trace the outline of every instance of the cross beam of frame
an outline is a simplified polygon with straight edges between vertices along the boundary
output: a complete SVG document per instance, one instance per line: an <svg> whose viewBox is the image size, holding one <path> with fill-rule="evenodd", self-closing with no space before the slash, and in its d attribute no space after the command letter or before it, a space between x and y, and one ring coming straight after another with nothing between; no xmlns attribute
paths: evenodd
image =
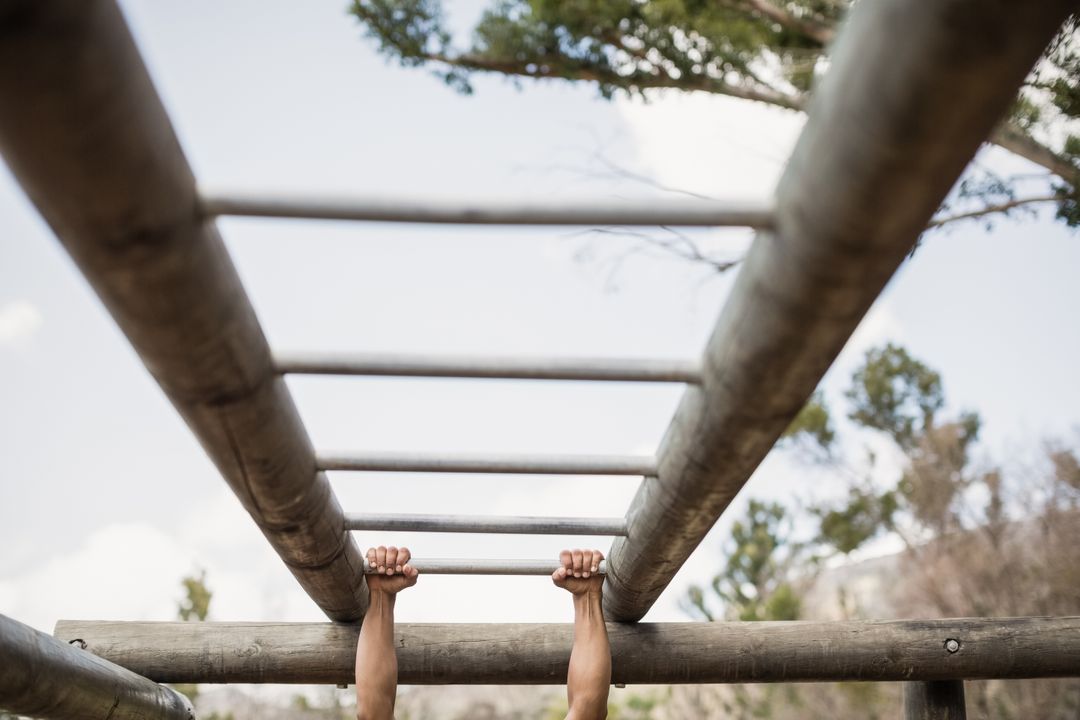
<svg viewBox="0 0 1080 720"><path fill-rule="evenodd" d="M362 575L363 560L325 476L316 469L314 451L286 385L275 369L266 339L216 227L202 216L193 176L168 117L115 0L12 0L0 4L0 149L11 170L266 537L306 591L332 620L351 621L362 617L367 597Z"/></svg>
<svg viewBox="0 0 1080 720"><path fill-rule="evenodd" d="M106 717L112 720L194 720L194 714L187 697L85 650L82 642L62 641L0 614L0 709L37 718L65 720L95 720Z"/></svg>
<svg viewBox="0 0 1080 720"><path fill-rule="evenodd" d="M877 0L856 3L830 55L830 69L813 96L806 124L777 189L775 230L757 235L705 349L701 385L687 387L658 452L658 476L644 478L628 512L629 538L617 538L610 551L604 601L609 620L638 621L662 592L794 418L889 279L906 256L970 158L1010 106L1023 79L1076 3L1072 0L1026 3L974 0Z"/></svg>
<svg viewBox="0 0 1080 720"><path fill-rule="evenodd" d="M869 622L792 622L609 624L614 683L706 683L858 681L931 681L961 679L1061 677L1080 676L1080 617L1004 618ZM60 621L54 632L59 641L82 639L90 651L159 682L241 683L353 683L358 627L331 624ZM573 631L571 624L397 624L395 643L401 684L562 684L566 681Z"/></svg>

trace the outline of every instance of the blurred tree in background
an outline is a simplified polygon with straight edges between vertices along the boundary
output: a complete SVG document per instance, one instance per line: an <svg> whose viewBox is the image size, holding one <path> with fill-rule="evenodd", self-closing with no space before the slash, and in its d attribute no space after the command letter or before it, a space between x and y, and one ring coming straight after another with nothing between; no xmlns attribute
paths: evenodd
<svg viewBox="0 0 1080 720"><path fill-rule="evenodd" d="M896 617L1080 615L1080 459L1075 448L1059 442L1046 443L1034 461L1006 469L974 458L981 420L973 411L948 415L943 380L938 373L895 344L869 349L844 392L850 435L864 442L884 440L886 460L871 452L866 467L853 466L851 442L840 450L842 436L821 392L814 395L781 440L820 450L809 458L818 472L834 472L846 487L840 497L810 505L813 533L805 538L795 531L790 511L781 504L750 500L745 516L735 522L725 547L726 563L707 588L691 586L684 601L689 613L710 620L794 620L806 614L804 600L820 569L887 536L898 539L905 550L895 557L894 576L880 581L880 606ZM841 684L675 689L670 700L683 713L723 711L734 718L894 717L900 700L897 687L886 684ZM1075 719L1080 713L1080 679L968 682L969 717L1006 720L1037 717L1052 720ZM829 604L844 616L854 616L842 597Z"/></svg>
<svg viewBox="0 0 1080 720"><path fill-rule="evenodd" d="M184 597L178 602L178 616L180 620L187 622L201 622L205 621L209 613L210 602L213 594L206 585L206 575L205 570L200 570L197 576L193 575L186 576L180 581L184 591ZM174 689L182 693L193 701L198 697L200 687L196 684L184 683L171 685ZM219 720L232 720L230 716Z"/></svg>

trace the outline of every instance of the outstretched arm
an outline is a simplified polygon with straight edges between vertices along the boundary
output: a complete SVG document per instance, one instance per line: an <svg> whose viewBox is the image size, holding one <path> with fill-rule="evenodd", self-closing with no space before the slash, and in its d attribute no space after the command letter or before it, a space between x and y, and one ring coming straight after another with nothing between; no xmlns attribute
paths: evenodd
<svg viewBox="0 0 1080 720"><path fill-rule="evenodd" d="M607 717L607 703L611 677L611 655L601 604L603 576L597 574L603 555L597 550L562 551L560 558L561 567L552 575L554 583L572 593L575 613L574 641L570 659L567 683L569 710L566 720L602 720Z"/></svg>
<svg viewBox="0 0 1080 720"><path fill-rule="evenodd" d="M394 605L398 591L416 584L418 571L409 564L410 554L408 548L381 547L369 549L367 554L368 564L379 569L379 574L366 576L370 593L370 603L362 625L356 653L357 720L393 720L397 681L397 660L394 645Z"/></svg>

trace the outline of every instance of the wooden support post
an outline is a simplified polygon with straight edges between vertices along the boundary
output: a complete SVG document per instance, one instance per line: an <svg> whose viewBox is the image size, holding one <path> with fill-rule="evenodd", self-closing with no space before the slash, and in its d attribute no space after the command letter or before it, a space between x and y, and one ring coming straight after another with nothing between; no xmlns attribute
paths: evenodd
<svg viewBox="0 0 1080 720"><path fill-rule="evenodd" d="M69 720L193 720L195 716L190 704L183 695L82 649L82 645L59 640L0 614L0 709L37 718Z"/></svg>
<svg viewBox="0 0 1080 720"><path fill-rule="evenodd" d="M361 571L363 561L325 476L316 471L314 451L283 379L275 371L266 339L214 223L202 217L192 174L163 106L115 0L9 0L0 4L0 151L12 171L243 504L300 584L332 620L349 621L361 618L367 598Z"/></svg>
<svg viewBox="0 0 1080 720"><path fill-rule="evenodd" d="M1080 676L1080 617L1060 618L1007 618L869 622L790 622L609 624L614 683L709 683L939 680L965 678L1016 678ZM180 623L61 621L54 632L59 640L82 638L93 652L155 680L166 682L316 683L333 684L353 682L357 626L297 623ZM400 624L396 626L395 644L402 684L562 684L566 679L574 628L568 624ZM946 647L951 638L959 643L957 652Z"/></svg>
<svg viewBox="0 0 1080 720"><path fill-rule="evenodd" d="M811 394L883 287L909 252L966 164L1011 104L1025 76L1067 15L1075 9L1075 0L1020 3L1013 0L878 0L856 3L830 55L830 70L813 95L804 129L778 187L775 231L758 233L706 348L701 385L687 388L658 452L658 476L644 479L628 512L629 538L615 540L610 553L604 608L609 619L634 622L643 616L743 486Z"/></svg>
<svg viewBox="0 0 1080 720"><path fill-rule="evenodd" d="M904 685L905 720L966 720L966 713L963 680L948 680L928 682L909 682Z"/></svg>

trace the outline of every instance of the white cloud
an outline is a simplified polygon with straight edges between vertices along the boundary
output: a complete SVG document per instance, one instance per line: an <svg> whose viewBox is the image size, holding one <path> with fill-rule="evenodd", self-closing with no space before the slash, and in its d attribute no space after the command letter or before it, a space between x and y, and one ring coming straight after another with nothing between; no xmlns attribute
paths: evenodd
<svg viewBox="0 0 1080 720"><path fill-rule="evenodd" d="M14 344L23 341L34 333L42 325L42 316L37 307L25 300L17 300L0 306L0 344Z"/></svg>
<svg viewBox="0 0 1080 720"><path fill-rule="evenodd" d="M762 199L770 196L804 122L801 114L729 98L698 93L667 92L651 95L649 100L617 99L617 107L630 129L641 161L656 180L663 185L722 199Z"/></svg>
<svg viewBox="0 0 1080 720"><path fill-rule="evenodd" d="M192 558L174 539L157 529L143 523L126 523L106 526L90 535L82 546L70 552L48 558L21 575L0 580L0 599L4 599L4 611L15 619L50 633L58 618L125 619L172 619L176 614L175 597L178 593L180 574L191 566Z"/></svg>
<svg viewBox="0 0 1080 720"><path fill-rule="evenodd" d="M0 579L0 612L49 633L58 619L176 620L177 604L183 594L180 579L204 567L208 586L215 593L211 605L211 620L318 620L321 616L317 608L309 601L234 497L225 488L178 525L183 529L176 533L144 523L116 523L97 528L74 547L40 561L26 571Z"/></svg>

